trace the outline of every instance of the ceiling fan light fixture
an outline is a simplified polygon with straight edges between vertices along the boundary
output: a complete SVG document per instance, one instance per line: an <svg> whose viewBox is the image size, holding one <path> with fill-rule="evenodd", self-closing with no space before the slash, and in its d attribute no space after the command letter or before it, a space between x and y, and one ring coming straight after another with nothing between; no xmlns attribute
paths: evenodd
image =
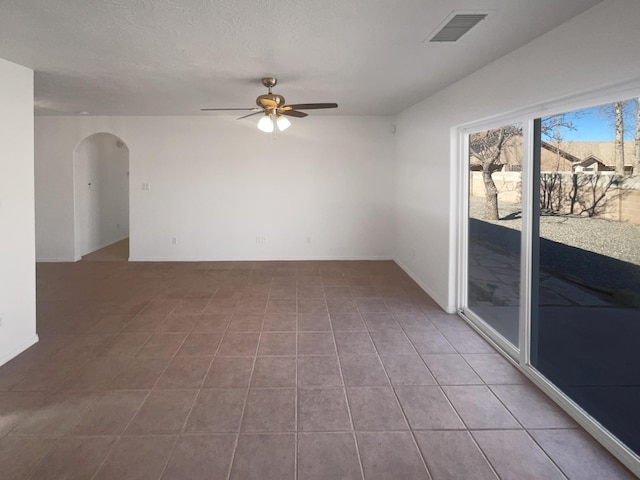
<svg viewBox="0 0 640 480"><path fill-rule="evenodd" d="M260 120L257 125L260 130L266 133L270 133L273 132L274 128L274 123L270 116L266 113Z"/></svg>
<svg viewBox="0 0 640 480"><path fill-rule="evenodd" d="M281 132L285 130L291 126L291 123L285 116L281 115L277 115L277 118L276 123L279 131L281 131Z"/></svg>

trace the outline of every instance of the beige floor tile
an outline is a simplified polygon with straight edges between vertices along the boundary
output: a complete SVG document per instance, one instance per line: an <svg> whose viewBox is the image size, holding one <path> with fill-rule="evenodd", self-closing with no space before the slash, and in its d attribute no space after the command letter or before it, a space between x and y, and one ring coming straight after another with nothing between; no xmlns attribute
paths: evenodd
<svg viewBox="0 0 640 480"><path fill-rule="evenodd" d="M234 451L236 440L236 434L222 434L218 435L194 435L184 436L179 439L163 476L162 480L211 480L221 478L226 478L231 466L232 455Z"/></svg>
<svg viewBox="0 0 640 480"><path fill-rule="evenodd" d="M227 331L232 332L259 332L262 330L264 315L261 313L246 313L236 312L231 318Z"/></svg>
<svg viewBox="0 0 640 480"><path fill-rule="evenodd" d="M276 355L280 356L285 355L296 355L296 332L263 332L261 336L260 343L258 349L258 355Z"/></svg>
<svg viewBox="0 0 640 480"><path fill-rule="evenodd" d="M411 434L407 432L362 432L357 434L357 441L366 480L406 479L417 480L431 480L429 475Z"/></svg>
<svg viewBox="0 0 640 480"><path fill-rule="evenodd" d="M344 382L347 387L382 386L389 386L389 381L378 356L376 355L344 355L340 357L340 364L342 371Z"/></svg>
<svg viewBox="0 0 640 480"><path fill-rule="evenodd" d="M149 392L145 391L118 391L114 392L108 392L100 395L97 400L85 414L74 428L70 431L70 435L117 435L122 433L133 417L142 405Z"/></svg>
<svg viewBox="0 0 640 480"><path fill-rule="evenodd" d="M415 354L416 352L403 331L393 330L383 330L379 331L371 331L370 334L376 348L380 355L391 354Z"/></svg>
<svg viewBox="0 0 640 480"><path fill-rule="evenodd" d="M298 386L342 386L343 384L339 366L337 356L306 356L297 358L297 380Z"/></svg>
<svg viewBox="0 0 640 480"><path fill-rule="evenodd" d="M0 464L2 468L1 478L9 480L26 478L29 473L48 453L53 447L56 441L55 437L27 436L9 436L4 438L0 438Z"/></svg>
<svg viewBox="0 0 640 480"><path fill-rule="evenodd" d="M614 458L607 452L591 437L581 429L549 429L547 430L531 430L530 433L534 439L551 458L570 479L591 480L605 479L610 480L631 480L636 478Z"/></svg>
<svg viewBox="0 0 640 480"><path fill-rule="evenodd" d="M482 385L483 381L466 362L463 357L457 354L435 354L433 355L422 355L424 361L440 385Z"/></svg>
<svg viewBox="0 0 640 480"><path fill-rule="evenodd" d="M166 464L177 438L170 436L154 436L152 437L121 437L99 470L93 480L108 480L129 478L134 479L155 479L159 478Z"/></svg>
<svg viewBox="0 0 640 480"><path fill-rule="evenodd" d="M367 331L366 326L360 314L361 313L352 313L348 314L330 314L331 325L334 332L353 331Z"/></svg>
<svg viewBox="0 0 640 480"><path fill-rule="evenodd" d="M496 353L489 354L468 354L462 355L467 362L478 374L486 384L492 385L505 384L525 384L529 382L523 374L522 374L505 359L500 355Z"/></svg>
<svg viewBox="0 0 640 480"><path fill-rule="evenodd" d="M177 353L177 356L212 356L216 354L223 335L221 331L217 333L192 333L188 335Z"/></svg>
<svg viewBox="0 0 640 480"><path fill-rule="evenodd" d="M136 357L129 362L113 379L109 384L108 389L124 390L139 389L147 390L152 388L167 366L170 362L170 358L152 358Z"/></svg>
<svg viewBox="0 0 640 480"><path fill-rule="evenodd" d="M216 357L204 382L204 387L211 388L248 388L254 365L254 357Z"/></svg>
<svg viewBox="0 0 640 480"><path fill-rule="evenodd" d="M377 387L353 387L347 389L348 402L355 429L361 431L376 431L409 430L397 400L391 388Z"/></svg>
<svg viewBox="0 0 640 480"><path fill-rule="evenodd" d="M268 314L264 316L263 331L276 332L282 332L297 331L297 318L296 314Z"/></svg>
<svg viewBox="0 0 640 480"><path fill-rule="evenodd" d="M298 355L336 355L337 352L332 332L298 332Z"/></svg>
<svg viewBox="0 0 640 480"><path fill-rule="evenodd" d="M525 428L574 428L578 425L565 413L539 390L532 385L495 385L490 387L493 392Z"/></svg>
<svg viewBox="0 0 640 480"><path fill-rule="evenodd" d="M481 449L497 472L501 480L538 480L542 478L550 480L565 480L564 476L525 431L519 430L486 430L471 432Z"/></svg>
<svg viewBox="0 0 640 480"><path fill-rule="evenodd" d="M353 433L299 433L298 438L298 480L324 480L328 479L359 480L363 478Z"/></svg>
<svg viewBox="0 0 640 480"><path fill-rule="evenodd" d="M412 429L416 430L427 429L463 429L465 427L457 414L446 398L440 387L434 386L403 386L394 388Z"/></svg>
<svg viewBox="0 0 640 480"><path fill-rule="evenodd" d="M30 474L29 478L34 480L75 479L79 480L83 479L90 480L110 452L117 439L116 437L84 437L80 438L63 438L58 441L49 453Z"/></svg>
<svg viewBox="0 0 640 480"><path fill-rule="evenodd" d="M374 355L377 353L368 332L364 331L335 331L334 336L339 356L340 355Z"/></svg>
<svg viewBox="0 0 640 480"><path fill-rule="evenodd" d="M469 429L517 429L522 427L516 420L491 391L485 386L444 386L443 390Z"/></svg>
<svg viewBox="0 0 640 480"><path fill-rule="evenodd" d="M349 415L345 389L338 387L314 387L310 388L298 388L298 431L329 431L352 430L351 421Z"/></svg>
<svg viewBox="0 0 640 480"><path fill-rule="evenodd" d="M295 387L296 383L296 358L292 356L290 357L257 357L253 375L251 382L251 387Z"/></svg>
<svg viewBox="0 0 640 480"><path fill-rule="evenodd" d="M296 392L295 388L276 388L272 389L264 388L258 389L250 389L247 399L242 426L242 431L247 433L266 432L280 432L295 431Z"/></svg>
<svg viewBox="0 0 640 480"><path fill-rule="evenodd" d="M251 356L256 356L260 333L256 332L250 333L230 332L227 332L224 336L218 350L218 355L228 355Z"/></svg>
<svg viewBox="0 0 640 480"><path fill-rule="evenodd" d="M241 418L247 391L246 389L205 389L200 392L196 400L186 425L185 431L189 433L223 433L238 432L240 428Z"/></svg>
<svg viewBox="0 0 640 480"><path fill-rule="evenodd" d="M186 419L190 412L198 392L194 390L154 390L148 396L142 406L129 425L125 433L128 435L157 435L178 434L182 429Z"/></svg>
<svg viewBox="0 0 640 480"><path fill-rule="evenodd" d="M156 383L155 388L162 389L187 389L200 388L212 362L213 357L177 357L173 358L168 366Z"/></svg>
<svg viewBox="0 0 640 480"><path fill-rule="evenodd" d="M136 354L137 357L171 357L176 354L186 338L188 334L180 333L165 333L159 334L157 333L152 335L149 339Z"/></svg>
<svg viewBox="0 0 640 480"><path fill-rule="evenodd" d="M396 321L390 312L361 312L362 317L368 330L372 331L379 330L400 330L401 328L400 324Z"/></svg>
<svg viewBox="0 0 640 480"><path fill-rule="evenodd" d="M294 434L242 434L239 438L231 472L230 480L293 480L295 476L295 458L296 442Z"/></svg>
<svg viewBox="0 0 640 480"><path fill-rule="evenodd" d="M297 323L299 331L331 331L331 324L329 315L326 313L300 313L298 317Z"/></svg>
<svg viewBox="0 0 640 480"><path fill-rule="evenodd" d="M470 435L467 431L446 431L436 430L434 431L423 431L415 432L415 437L431 474L433 480L472 479L477 480L499 480L488 462Z"/></svg>
<svg viewBox="0 0 640 480"><path fill-rule="evenodd" d="M417 355L382 355L381 359L390 380L393 385L435 385L437 382L425 365L421 357Z"/></svg>

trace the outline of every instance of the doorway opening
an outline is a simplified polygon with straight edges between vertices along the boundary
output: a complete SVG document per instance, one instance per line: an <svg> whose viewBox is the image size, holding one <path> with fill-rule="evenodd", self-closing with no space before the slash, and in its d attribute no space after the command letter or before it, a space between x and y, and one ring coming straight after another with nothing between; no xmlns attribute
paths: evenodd
<svg viewBox="0 0 640 480"><path fill-rule="evenodd" d="M74 152L74 194L75 260L114 260L127 261L129 254L129 148L119 137L109 133L96 133L87 137L79 143Z"/></svg>

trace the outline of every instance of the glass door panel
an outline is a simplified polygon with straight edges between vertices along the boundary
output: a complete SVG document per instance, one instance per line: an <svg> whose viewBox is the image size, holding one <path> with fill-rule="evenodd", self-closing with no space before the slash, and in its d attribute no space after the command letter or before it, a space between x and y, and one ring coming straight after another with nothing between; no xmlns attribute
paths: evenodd
<svg viewBox="0 0 640 480"><path fill-rule="evenodd" d="M540 235L533 239L539 259L534 257L536 275L532 321L531 363L535 368L636 453L640 454L640 266L640 175L633 170L640 164L640 151L634 149L637 132L638 102L633 99L541 119L537 132L539 143L539 202L535 218Z"/></svg>
<svg viewBox="0 0 640 480"><path fill-rule="evenodd" d="M474 316L479 318L513 346L517 348L519 343L520 261L522 218L522 124L515 124L470 134L468 138L468 169L469 173L467 246L466 307Z"/></svg>

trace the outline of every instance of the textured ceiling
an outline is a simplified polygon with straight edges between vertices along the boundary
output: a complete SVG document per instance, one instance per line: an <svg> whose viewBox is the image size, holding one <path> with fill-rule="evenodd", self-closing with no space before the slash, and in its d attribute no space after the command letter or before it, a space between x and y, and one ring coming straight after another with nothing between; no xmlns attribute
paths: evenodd
<svg viewBox="0 0 640 480"><path fill-rule="evenodd" d="M340 108L329 113L346 115L395 114L598 3L597 0L167 0L0 0L0 58L35 69L35 111L45 115L76 114L85 111L93 115L198 115L201 107L252 107L256 96L266 92L258 79L271 74L280 80L274 91L285 96L289 103L337 102ZM489 17L454 44L422 43L454 10L467 11L489 10Z"/></svg>

